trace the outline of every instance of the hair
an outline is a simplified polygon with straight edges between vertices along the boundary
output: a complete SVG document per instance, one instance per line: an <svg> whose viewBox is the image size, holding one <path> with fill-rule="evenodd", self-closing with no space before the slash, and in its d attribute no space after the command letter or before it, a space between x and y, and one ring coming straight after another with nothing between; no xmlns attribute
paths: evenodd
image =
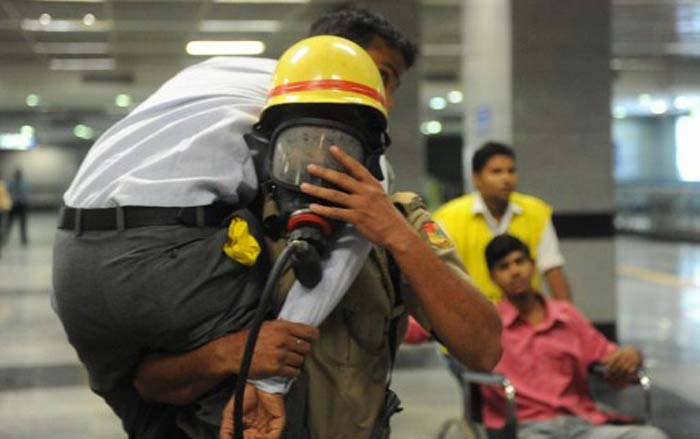
<svg viewBox="0 0 700 439"><path fill-rule="evenodd" d="M485 254L487 265L490 272L497 264L506 257L513 252L518 251L522 252L527 258L532 259L527 245L517 238L508 234L503 234L497 236L490 241L485 250Z"/></svg>
<svg viewBox="0 0 700 439"><path fill-rule="evenodd" d="M382 16L364 9L346 5L327 13L317 19L311 26L309 30L308 36L325 35L333 35L349 39L367 50L373 39L378 36L385 40L389 46L398 50L402 55L406 68L410 68L414 63L418 53L418 48L411 40L396 27Z"/></svg>
<svg viewBox="0 0 700 439"><path fill-rule="evenodd" d="M473 173L477 173L481 172L489 160L493 157L499 155L505 155L515 160L515 153L513 149L505 144L496 142L487 142L478 149L474 154L472 160L472 169Z"/></svg>

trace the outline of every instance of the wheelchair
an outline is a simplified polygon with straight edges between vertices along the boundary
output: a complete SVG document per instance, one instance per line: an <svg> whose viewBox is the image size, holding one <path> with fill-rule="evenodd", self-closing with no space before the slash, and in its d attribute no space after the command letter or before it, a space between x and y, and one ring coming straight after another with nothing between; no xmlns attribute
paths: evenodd
<svg viewBox="0 0 700 439"><path fill-rule="evenodd" d="M497 373L487 373L470 371L455 359L443 352L442 354L452 374L458 382L463 402L463 419L449 419L443 423L436 437L438 439L517 439L518 425L516 411L516 398L517 390L505 375ZM504 391L506 398L506 421L503 427L497 430L487 429L482 422L482 406L480 385L499 387ZM651 424L652 408L651 393L652 381L643 369L639 369L636 381L630 384L637 384L643 395L643 413L641 417L625 416L626 423L639 424ZM602 377L605 367L601 364L593 364L590 369L592 377ZM603 411L618 414L622 411L597 401Z"/></svg>

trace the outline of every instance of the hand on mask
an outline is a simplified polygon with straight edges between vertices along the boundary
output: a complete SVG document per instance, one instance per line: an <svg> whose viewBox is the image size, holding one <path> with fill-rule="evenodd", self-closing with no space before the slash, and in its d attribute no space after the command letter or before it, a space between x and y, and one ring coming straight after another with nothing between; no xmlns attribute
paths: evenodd
<svg viewBox="0 0 700 439"><path fill-rule="evenodd" d="M311 204L310 208L313 212L323 216L353 224L361 234L374 243L390 250L395 246L401 245L405 233L415 233L392 202L390 196L384 191L380 182L362 164L335 146L329 149L333 157L346 169L347 173L340 172L315 165L308 165L308 172L313 175L338 186L341 190L326 188L306 183L301 185L301 190L306 194L328 201L336 207L325 206L318 204Z"/></svg>

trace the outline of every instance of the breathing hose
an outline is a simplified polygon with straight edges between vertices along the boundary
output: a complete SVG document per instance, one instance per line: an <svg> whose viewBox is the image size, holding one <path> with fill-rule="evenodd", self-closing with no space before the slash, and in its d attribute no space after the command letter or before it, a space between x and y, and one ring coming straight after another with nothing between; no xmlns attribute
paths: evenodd
<svg viewBox="0 0 700 439"><path fill-rule="evenodd" d="M247 337L244 353L236 382L234 401L233 417L234 429L234 439L244 439L243 432L243 404L245 388L257 339L268 308L272 293L281 275L290 259L294 256L309 254L310 243L303 240L291 240L280 254L269 275L262 293L260 301Z"/></svg>

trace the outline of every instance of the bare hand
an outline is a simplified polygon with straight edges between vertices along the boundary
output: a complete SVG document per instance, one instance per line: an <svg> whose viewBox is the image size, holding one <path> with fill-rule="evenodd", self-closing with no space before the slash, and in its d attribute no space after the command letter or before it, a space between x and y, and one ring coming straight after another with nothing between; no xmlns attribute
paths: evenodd
<svg viewBox="0 0 700 439"><path fill-rule="evenodd" d="M243 420L244 428L243 433L244 439L280 439L286 421L283 395L267 393L250 384L246 384L243 405ZM222 422L219 434L221 439L233 439L234 435L233 420L234 396L232 396L222 412Z"/></svg>
<svg viewBox="0 0 700 439"><path fill-rule="evenodd" d="M265 321L261 328L255 348L249 373L249 378L264 378L273 376L298 377L305 356L310 352L312 343L318 340L319 332L317 328L308 325L281 320ZM243 352L242 347L249 331L243 331L232 335L238 338L232 341L231 346L238 355L231 354L230 358L236 361L236 370L240 364Z"/></svg>
<svg viewBox="0 0 700 439"><path fill-rule="evenodd" d="M600 362L606 366L605 378L612 381L635 381L637 376L637 371L642 364L642 357L639 351L632 347L628 347L619 349L605 356Z"/></svg>
<svg viewBox="0 0 700 439"><path fill-rule="evenodd" d="M346 169L348 173L341 172L311 164L306 168L312 174L338 186L341 190L326 188L307 183L301 184L301 189L304 193L329 202L340 207L333 207L316 204L311 204L310 209L319 215L353 224L367 239L378 245L391 249L393 244L400 242L402 234L412 230L401 214L392 203L391 199L384 191L379 181L359 162L336 146L331 146L330 151L334 159Z"/></svg>

